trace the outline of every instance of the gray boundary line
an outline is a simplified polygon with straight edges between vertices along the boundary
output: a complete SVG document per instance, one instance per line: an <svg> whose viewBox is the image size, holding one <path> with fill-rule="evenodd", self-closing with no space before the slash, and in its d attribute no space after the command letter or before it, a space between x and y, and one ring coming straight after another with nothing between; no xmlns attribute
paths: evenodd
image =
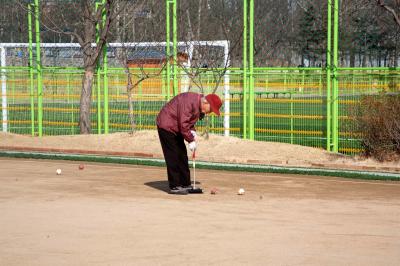
<svg viewBox="0 0 400 266"><path fill-rule="evenodd" d="M348 178L374 180L400 181L400 174L393 173L366 171L317 168L293 167L253 164L246 164L224 163L214 162L196 161L196 167L198 168L214 170L235 171L251 172L270 173L295 174L310 175L327 176ZM60 160L81 161L107 163L142 165L155 166L164 167L165 163L163 159L130 157L103 155L77 154L56 153L48 152L33 152L11 151L6 151L2 150L0 153L0 157L19 158L41 159Z"/></svg>

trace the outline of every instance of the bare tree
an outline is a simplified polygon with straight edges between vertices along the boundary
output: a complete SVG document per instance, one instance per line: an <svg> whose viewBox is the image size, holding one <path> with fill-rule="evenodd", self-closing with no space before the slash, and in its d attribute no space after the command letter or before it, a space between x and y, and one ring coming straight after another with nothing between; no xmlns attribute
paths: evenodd
<svg viewBox="0 0 400 266"><path fill-rule="evenodd" d="M166 61L163 62L159 69L155 71L151 71L145 68L143 64L139 66L139 72L135 73L130 67L128 63L127 47L123 47L123 49L118 58L120 62L124 67L125 72L127 80L126 90L127 92L128 108L129 120L131 128L131 134L136 130L136 125L134 111L134 89L138 87L142 82L148 79L157 77L161 76L162 72L163 72L167 65Z"/></svg>
<svg viewBox="0 0 400 266"><path fill-rule="evenodd" d="M393 7L386 3L385 0L376 0L378 5L380 6L389 12L393 17L393 18L399 27L400 27L400 0L393 0L395 7Z"/></svg>
<svg viewBox="0 0 400 266"><path fill-rule="evenodd" d="M91 133L91 124L90 111L92 100L92 90L94 77L97 65L103 54L103 49L108 41L111 26L114 19L118 14L116 10L118 0L106 0L101 4L94 0L83 0L81 1L74 1L67 4L50 1L42 1L42 6L41 23L45 29L56 34L68 35L73 39L77 40L82 50L84 73L82 80L82 87L80 99L80 110L79 125L81 134L87 134ZM20 0L19 6L26 9L25 5ZM76 15L71 17L71 13ZM127 5L127 1L123 4Z"/></svg>
<svg viewBox="0 0 400 266"><path fill-rule="evenodd" d="M119 42L128 40L137 43L148 41L148 33L156 35L159 30L155 26L162 25L162 17L159 13L155 14L155 10L159 5L158 1L143 0L139 0L135 6L126 6L123 12L124 23L118 23L117 39ZM127 96L129 121L132 134L136 129L137 125L135 119L135 98L135 91L145 80L161 76L166 66L166 60L162 61L158 69L155 70L146 68L145 64L146 58L140 58L139 63L134 67L130 65L130 56L135 55L135 51L140 57L140 52L144 52L143 57L148 51L150 54L154 47L145 47L137 45L130 45L128 46L122 43L122 47L117 51L117 57L119 64L123 66L126 77L126 90ZM133 32L127 29L134 29L136 19L141 20L142 24L138 29ZM152 42L156 38L153 35ZM131 14L131 16L127 16L126 14Z"/></svg>
<svg viewBox="0 0 400 266"><path fill-rule="evenodd" d="M83 14L84 29L83 34L80 34L76 31L70 32L78 41L83 50L83 56L85 72L82 82L82 88L80 102L80 116L79 125L81 134L89 134L91 131L90 109L92 100L92 92L93 80L96 66L102 54L103 48L106 43L109 32L112 19L111 11L116 2L112 0L106 0L105 4L95 12L93 3L85 2L83 8ZM99 37L97 41L95 31L97 24L99 28L98 35ZM105 14L106 20L101 24L103 14ZM91 44L96 41L96 45L94 48Z"/></svg>

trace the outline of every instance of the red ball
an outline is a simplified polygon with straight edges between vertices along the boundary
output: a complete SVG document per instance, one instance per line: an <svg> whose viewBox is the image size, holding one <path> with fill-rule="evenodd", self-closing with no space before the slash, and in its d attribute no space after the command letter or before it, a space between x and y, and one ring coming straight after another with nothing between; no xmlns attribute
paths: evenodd
<svg viewBox="0 0 400 266"><path fill-rule="evenodd" d="M84 165L82 164L80 164L79 167L80 170L83 170L84 169Z"/></svg>

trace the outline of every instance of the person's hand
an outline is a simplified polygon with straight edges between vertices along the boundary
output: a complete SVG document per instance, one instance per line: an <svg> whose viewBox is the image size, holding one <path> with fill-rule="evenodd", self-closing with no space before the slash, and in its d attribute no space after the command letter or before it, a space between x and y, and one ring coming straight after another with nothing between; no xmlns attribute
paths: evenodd
<svg viewBox="0 0 400 266"><path fill-rule="evenodd" d="M190 131L196 142L198 140L198 136L196 131L192 130Z"/></svg>
<svg viewBox="0 0 400 266"><path fill-rule="evenodd" d="M192 142L190 142L188 146L191 151L194 152L196 150L197 146L196 142L194 141Z"/></svg>

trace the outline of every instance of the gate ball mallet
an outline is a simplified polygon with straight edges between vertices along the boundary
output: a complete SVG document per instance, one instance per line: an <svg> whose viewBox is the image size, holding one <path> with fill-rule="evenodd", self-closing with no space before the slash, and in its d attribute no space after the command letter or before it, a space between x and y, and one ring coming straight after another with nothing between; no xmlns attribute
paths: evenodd
<svg viewBox="0 0 400 266"><path fill-rule="evenodd" d="M192 154L193 170L193 188L192 188L187 192L195 194L199 194L203 193L202 189L200 188L196 188L196 176L195 169L196 165L195 160L195 152L194 150Z"/></svg>

